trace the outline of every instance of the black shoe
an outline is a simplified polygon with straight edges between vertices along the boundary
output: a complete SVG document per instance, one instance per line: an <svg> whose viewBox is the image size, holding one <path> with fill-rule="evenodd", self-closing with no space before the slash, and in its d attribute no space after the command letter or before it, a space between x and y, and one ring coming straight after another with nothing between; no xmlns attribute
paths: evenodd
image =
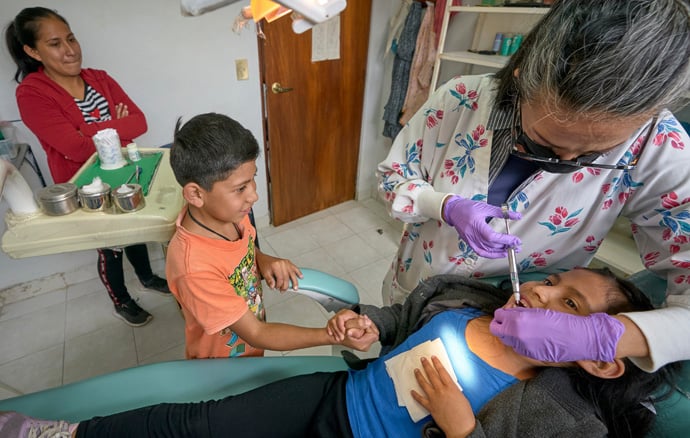
<svg viewBox="0 0 690 438"><path fill-rule="evenodd" d="M143 309L131 298L129 301L115 306L114 316L118 317L130 326L137 327L145 325L153 318L152 315Z"/></svg>
<svg viewBox="0 0 690 438"><path fill-rule="evenodd" d="M145 288L158 293L162 295L168 296L172 295L166 280L155 275L153 277L145 282L141 281L142 284Z"/></svg>

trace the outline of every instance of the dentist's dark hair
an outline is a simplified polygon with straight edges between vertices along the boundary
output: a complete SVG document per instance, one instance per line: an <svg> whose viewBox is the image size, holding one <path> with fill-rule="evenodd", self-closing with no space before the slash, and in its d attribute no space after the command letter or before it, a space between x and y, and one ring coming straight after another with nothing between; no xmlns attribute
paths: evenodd
<svg viewBox="0 0 690 438"><path fill-rule="evenodd" d="M183 186L190 182L195 182L207 191L211 190L214 183L225 179L234 171L246 162L256 160L259 154L259 147L257 141L251 132L233 119L225 115L214 113L196 115L182 126L181 117L176 124L173 143L170 154L170 163L176 179L179 184Z"/></svg>
<svg viewBox="0 0 690 438"><path fill-rule="evenodd" d="M68 21L54 10L42 7L30 7L22 10L7 27L5 33L5 38L9 53L17 66L17 69L13 78L18 83L29 74L37 71L42 64L25 53L23 46L35 48L41 20L52 18L57 18L69 26Z"/></svg>
<svg viewBox="0 0 690 438"><path fill-rule="evenodd" d="M496 75L498 82L497 105L509 107L517 96L528 101L538 98L546 106L598 118L604 116L613 117L648 116L665 107L673 109L678 104L684 103L684 96L690 86L690 6L687 0L564 0L556 2L525 38L519 49Z"/></svg>

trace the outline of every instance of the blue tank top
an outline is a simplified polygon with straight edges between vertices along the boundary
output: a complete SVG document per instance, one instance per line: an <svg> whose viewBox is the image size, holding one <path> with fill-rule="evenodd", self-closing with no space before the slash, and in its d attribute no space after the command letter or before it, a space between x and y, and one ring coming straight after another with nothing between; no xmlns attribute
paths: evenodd
<svg viewBox="0 0 690 438"><path fill-rule="evenodd" d="M405 407L398 406L393 381L386 372L385 361L424 342L440 338L448 354L459 383L470 403L475 414L494 396L518 380L514 377L492 367L470 351L465 340L465 331L468 321L484 314L477 309L465 308L445 311L437 315L400 345L383 357L373 362L364 370L350 370L346 388L346 395L348 414L354 437L386 436L391 437L421 437L421 428L432 418L428 416L414 424Z"/></svg>

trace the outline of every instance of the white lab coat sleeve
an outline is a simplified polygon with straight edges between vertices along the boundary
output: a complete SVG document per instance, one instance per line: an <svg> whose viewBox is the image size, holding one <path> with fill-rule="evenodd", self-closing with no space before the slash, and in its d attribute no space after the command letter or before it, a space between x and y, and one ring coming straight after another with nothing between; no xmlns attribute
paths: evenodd
<svg viewBox="0 0 690 438"><path fill-rule="evenodd" d="M653 372L668 363L690 358L690 342L688 342L688 333L690 333L690 296L686 295L668 296L667 302L668 306L664 308L645 312L622 313L637 325L646 337L649 348L649 357L641 358L630 358L637 366L646 371Z"/></svg>
<svg viewBox="0 0 690 438"><path fill-rule="evenodd" d="M422 191L418 197L418 203L420 212L423 216L439 220L444 220L442 214L444 201L452 194L432 191Z"/></svg>

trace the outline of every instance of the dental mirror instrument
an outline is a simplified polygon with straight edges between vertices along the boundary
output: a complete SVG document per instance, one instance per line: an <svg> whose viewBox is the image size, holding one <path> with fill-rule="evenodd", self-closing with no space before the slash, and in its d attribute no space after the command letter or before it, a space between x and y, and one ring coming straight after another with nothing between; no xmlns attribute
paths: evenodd
<svg viewBox="0 0 690 438"><path fill-rule="evenodd" d="M520 286L518 276L518 272L516 256L515 250L512 246L507 249L508 255L510 278L514 297L517 305L521 304L520 303ZM507 204L502 204L501 208L503 215L505 223L507 233L510 234L508 219L508 208Z"/></svg>

